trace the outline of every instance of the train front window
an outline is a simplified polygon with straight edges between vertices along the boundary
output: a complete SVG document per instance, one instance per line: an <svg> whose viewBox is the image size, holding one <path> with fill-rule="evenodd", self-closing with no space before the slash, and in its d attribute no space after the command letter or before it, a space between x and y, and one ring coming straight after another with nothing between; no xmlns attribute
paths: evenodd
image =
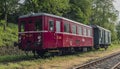
<svg viewBox="0 0 120 69"><path fill-rule="evenodd" d="M42 29L42 19L37 19L35 22L35 30L37 31L41 31Z"/></svg>
<svg viewBox="0 0 120 69"><path fill-rule="evenodd" d="M25 21L21 21L20 24L20 32L24 32L25 26Z"/></svg>

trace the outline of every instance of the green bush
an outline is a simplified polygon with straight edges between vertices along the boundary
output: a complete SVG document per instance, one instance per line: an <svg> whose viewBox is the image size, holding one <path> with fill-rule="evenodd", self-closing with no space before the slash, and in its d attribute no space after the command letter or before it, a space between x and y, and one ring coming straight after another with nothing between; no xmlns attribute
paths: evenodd
<svg viewBox="0 0 120 69"><path fill-rule="evenodd" d="M17 25L13 24L14 23L9 23L8 26L7 26L5 31L3 30L4 20L1 20L0 23L0 46L12 46L15 41L17 41L18 37L18 29Z"/></svg>

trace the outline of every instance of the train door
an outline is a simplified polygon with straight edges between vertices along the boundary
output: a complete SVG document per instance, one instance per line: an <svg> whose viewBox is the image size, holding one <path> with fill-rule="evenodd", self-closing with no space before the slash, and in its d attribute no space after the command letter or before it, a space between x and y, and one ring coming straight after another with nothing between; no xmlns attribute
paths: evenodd
<svg viewBox="0 0 120 69"><path fill-rule="evenodd" d="M48 31L49 34L47 34L47 39L49 46L48 48L56 48L56 44L55 33L55 23L54 19L49 19L48 22L48 29L49 33Z"/></svg>
<svg viewBox="0 0 120 69"><path fill-rule="evenodd" d="M56 40L56 46L59 46L59 42L60 44L59 39L60 39L59 36L60 34L57 32L61 32L61 27L60 29L61 25L61 24L59 20L54 21L56 22L56 27L55 25L56 29L56 34L55 32Z"/></svg>

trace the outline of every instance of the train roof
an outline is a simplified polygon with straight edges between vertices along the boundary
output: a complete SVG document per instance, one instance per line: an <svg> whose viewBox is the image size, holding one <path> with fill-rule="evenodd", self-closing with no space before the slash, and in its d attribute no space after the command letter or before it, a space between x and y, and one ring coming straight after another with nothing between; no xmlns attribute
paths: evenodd
<svg viewBox="0 0 120 69"><path fill-rule="evenodd" d="M32 14L23 15L18 18L24 18L37 16L46 15L44 16L49 16L62 19L72 22L78 24L82 24L80 25L86 26L90 28L93 28L90 26L86 25L79 22L77 22L73 20L68 19L60 16L52 15L54 14L42 13L30 13Z"/></svg>
<svg viewBox="0 0 120 69"><path fill-rule="evenodd" d="M106 31L110 32L110 30L104 28L97 25L90 25L94 28L97 28L102 29Z"/></svg>

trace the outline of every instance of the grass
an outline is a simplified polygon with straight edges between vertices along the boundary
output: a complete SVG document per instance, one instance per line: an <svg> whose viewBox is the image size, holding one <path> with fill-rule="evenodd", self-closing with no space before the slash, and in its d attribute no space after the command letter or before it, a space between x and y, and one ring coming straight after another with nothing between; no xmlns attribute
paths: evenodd
<svg viewBox="0 0 120 69"><path fill-rule="evenodd" d="M6 28L6 31L3 30L3 25L0 24L0 46L12 46L15 41L17 41L18 37L17 34L18 36L18 28L16 24L11 23L10 22Z"/></svg>
<svg viewBox="0 0 120 69"><path fill-rule="evenodd" d="M120 51L120 46L118 45L112 45L108 48L109 49L105 51L104 49L101 49L97 51L95 50L88 52L74 54L72 55L58 56L46 58L33 59L27 58L28 57L22 55L16 56L4 56L0 57L0 63L1 61L0 68L1 69L9 69L7 68L12 69L20 69L18 68L27 69L41 69L39 68L46 69L63 69L70 68L70 67L78 65L89 61L94 59L108 55L110 55L112 53ZM20 61L15 61L18 59L23 59ZM6 63L5 63L6 61L10 61Z"/></svg>
<svg viewBox="0 0 120 69"><path fill-rule="evenodd" d="M26 56L25 54L23 55L9 55L1 56L0 58L0 62L4 63L5 61L5 63L8 62L16 62L25 60L29 60L33 59L33 56L32 55Z"/></svg>

